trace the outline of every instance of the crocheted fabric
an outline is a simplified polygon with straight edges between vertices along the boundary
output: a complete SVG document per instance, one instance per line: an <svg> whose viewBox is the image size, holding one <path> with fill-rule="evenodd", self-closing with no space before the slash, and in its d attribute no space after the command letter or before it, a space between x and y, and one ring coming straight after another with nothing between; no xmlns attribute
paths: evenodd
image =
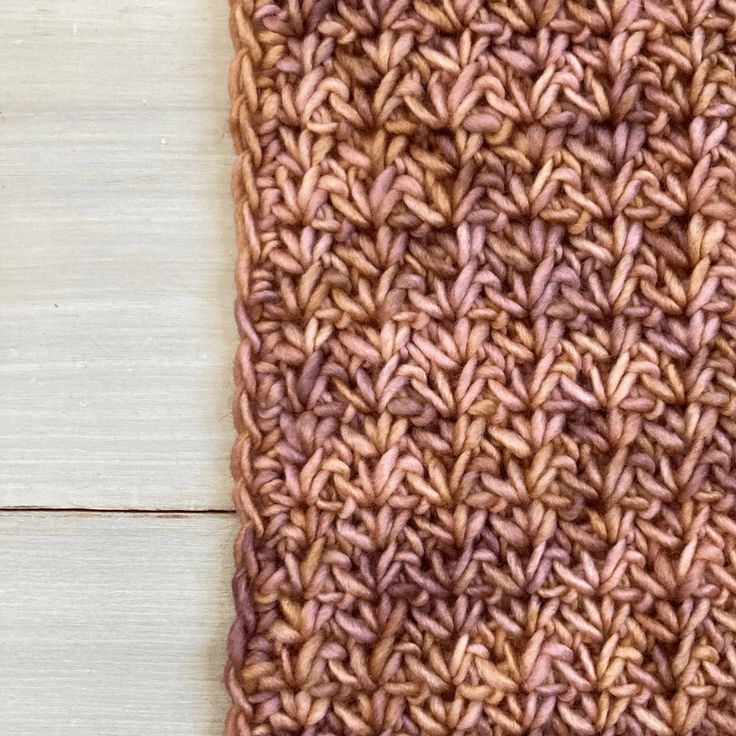
<svg viewBox="0 0 736 736"><path fill-rule="evenodd" d="M234 587L237 615L229 643L230 736L691 735L736 733L736 6L735 0L232 0L231 29L237 51L230 78L238 258L236 311L241 340L236 362L234 500L242 522Z"/></svg>

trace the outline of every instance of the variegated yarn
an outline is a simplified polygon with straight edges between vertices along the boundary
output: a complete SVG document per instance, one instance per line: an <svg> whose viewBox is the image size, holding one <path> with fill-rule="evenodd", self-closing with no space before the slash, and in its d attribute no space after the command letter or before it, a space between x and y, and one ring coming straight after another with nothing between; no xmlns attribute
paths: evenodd
<svg viewBox="0 0 736 736"><path fill-rule="evenodd" d="M231 30L237 51L230 78L238 255L236 316L241 339L236 361L234 500L243 525L236 546L235 609L226 678L233 702L226 724L227 736L588 736L736 735L736 0L231 0Z"/></svg>

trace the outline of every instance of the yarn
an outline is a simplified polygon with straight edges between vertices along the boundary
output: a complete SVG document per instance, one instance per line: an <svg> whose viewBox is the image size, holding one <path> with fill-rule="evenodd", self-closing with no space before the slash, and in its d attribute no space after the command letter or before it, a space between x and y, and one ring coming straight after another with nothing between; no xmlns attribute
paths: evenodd
<svg viewBox="0 0 736 736"><path fill-rule="evenodd" d="M237 53L230 72L231 130L237 154L233 177L238 249L236 318L241 340L235 363L234 501L243 526L236 543L235 608L225 679L233 701L226 724L227 736L689 735L736 734L736 4L725 0L231 0L231 31Z"/></svg>

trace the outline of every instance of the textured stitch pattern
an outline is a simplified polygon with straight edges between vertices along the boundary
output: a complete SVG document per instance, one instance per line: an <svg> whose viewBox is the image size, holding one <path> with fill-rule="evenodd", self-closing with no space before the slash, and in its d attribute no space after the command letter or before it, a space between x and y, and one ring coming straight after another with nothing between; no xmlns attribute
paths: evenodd
<svg viewBox="0 0 736 736"><path fill-rule="evenodd" d="M226 725L228 736L683 735L736 734L736 0L231 0L231 30L237 51L230 78L238 257L236 314L241 340L236 361L234 500L243 525L236 546L235 603L226 679L233 702Z"/></svg>

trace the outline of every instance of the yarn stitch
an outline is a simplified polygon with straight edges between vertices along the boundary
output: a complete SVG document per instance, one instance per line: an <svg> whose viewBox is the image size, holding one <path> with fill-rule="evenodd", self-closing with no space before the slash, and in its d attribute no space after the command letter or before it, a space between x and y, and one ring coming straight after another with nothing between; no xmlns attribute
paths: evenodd
<svg viewBox="0 0 736 736"><path fill-rule="evenodd" d="M231 128L237 154L233 178L238 243L236 316L241 340L235 364L234 501L243 525L236 544L235 606L226 679L233 703L225 725L228 736L598 736L736 735L736 0L231 0L231 31L237 53L230 73Z"/></svg>

